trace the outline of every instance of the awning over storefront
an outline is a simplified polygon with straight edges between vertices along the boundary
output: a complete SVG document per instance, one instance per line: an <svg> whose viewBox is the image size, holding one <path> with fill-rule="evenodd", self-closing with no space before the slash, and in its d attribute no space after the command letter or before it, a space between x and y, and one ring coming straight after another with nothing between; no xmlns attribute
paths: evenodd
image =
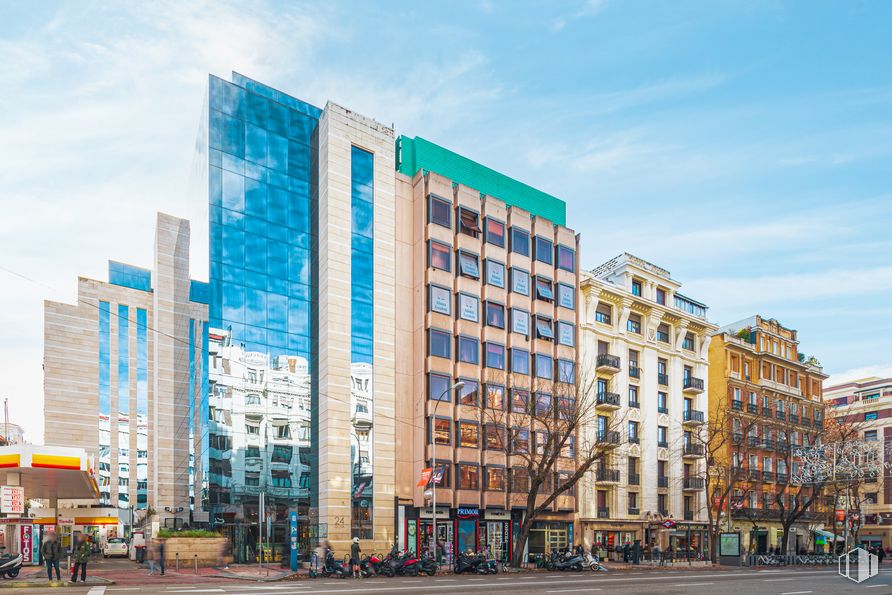
<svg viewBox="0 0 892 595"><path fill-rule="evenodd" d="M94 474L92 457L88 456L83 449L34 445L24 445L0 446L0 485L19 486L24 488L25 497L29 499L61 499L98 500L99 493Z"/></svg>

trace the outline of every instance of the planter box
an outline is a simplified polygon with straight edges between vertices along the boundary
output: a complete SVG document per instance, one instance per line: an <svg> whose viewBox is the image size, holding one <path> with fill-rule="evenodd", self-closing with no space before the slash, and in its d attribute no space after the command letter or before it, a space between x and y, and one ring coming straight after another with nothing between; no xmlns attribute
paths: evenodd
<svg viewBox="0 0 892 595"><path fill-rule="evenodd" d="M174 568L178 557L180 568L194 568L196 561L199 567L206 567L217 566L222 562L227 564L232 563L233 559L229 551L228 539L224 537L214 538L191 538L176 537L165 539L165 557L166 565L170 568Z"/></svg>

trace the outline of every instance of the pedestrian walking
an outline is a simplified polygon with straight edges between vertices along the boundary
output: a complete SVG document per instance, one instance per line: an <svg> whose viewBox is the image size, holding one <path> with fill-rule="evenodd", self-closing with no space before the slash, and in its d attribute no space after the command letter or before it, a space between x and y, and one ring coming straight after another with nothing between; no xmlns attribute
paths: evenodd
<svg viewBox="0 0 892 595"><path fill-rule="evenodd" d="M630 554L630 546L628 542L625 542L622 547L622 558L624 563L628 563L629 562Z"/></svg>
<svg viewBox="0 0 892 595"><path fill-rule="evenodd" d="M876 554L878 558L878 563L881 564L886 556L884 549L882 547L878 547L876 553Z"/></svg>
<svg viewBox="0 0 892 595"><path fill-rule="evenodd" d="M55 533L48 533L47 537L41 547L41 554L46 566L48 581L52 582L53 578L51 569L55 568L56 580L61 582L60 571L60 548L56 538Z"/></svg>
<svg viewBox="0 0 892 595"><path fill-rule="evenodd" d="M652 549L653 559L654 562L658 562L662 567L663 563L660 548L658 544L655 544Z"/></svg>
<svg viewBox="0 0 892 595"><path fill-rule="evenodd" d="M158 563L160 570L160 574L162 577L165 573L165 564L166 544L164 539L160 539L157 550L158 556Z"/></svg>
<svg viewBox="0 0 892 595"><path fill-rule="evenodd" d="M91 551L91 546L88 540L83 535L79 535L74 551L75 561L73 572L71 578L71 583L76 583L78 571L80 570L81 578L81 583L86 581L87 564Z"/></svg>
<svg viewBox="0 0 892 595"><path fill-rule="evenodd" d="M350 565L351 563L354 578L361 578L360 569L360 556L361 554L360 541L358 537L354 537L351 544Z"/></svg>

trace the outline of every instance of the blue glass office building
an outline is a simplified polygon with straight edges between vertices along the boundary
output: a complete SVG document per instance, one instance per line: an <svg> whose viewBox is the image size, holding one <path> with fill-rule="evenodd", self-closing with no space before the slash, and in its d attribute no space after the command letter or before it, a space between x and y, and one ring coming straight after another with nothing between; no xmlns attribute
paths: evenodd
<svg viewBox="0 0 892 595"><path fill-rule="evenodd" d="M212 522L232 535L236 559L249 559L258 540L257 529L261 493L265 495L265 516L270 524L270 533L263 540L283 544L286 514L294 508L304 517L308 514L313 478L310 433L310 394L313 371L312 282L316 241L310 213L316 190L313 172L315 135L321 110L234 73L232 83L210 76L208 99L208 164L210 267L208 413L200 457L203 469L202 502Z"/></svg>

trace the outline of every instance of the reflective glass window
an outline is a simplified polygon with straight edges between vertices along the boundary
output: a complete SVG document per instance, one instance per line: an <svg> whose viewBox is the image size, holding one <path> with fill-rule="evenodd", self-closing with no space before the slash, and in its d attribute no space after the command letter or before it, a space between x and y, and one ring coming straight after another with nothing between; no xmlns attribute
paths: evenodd
<svg viewBox="0 0 892 595"><path fill-rule="evenodd" d="M492 424L485 424L485 448L488 450L504 450L505 446L505 428L498 425Z"/></svg>
<svg viewBox="0 0 892 595"><path fill-rule="evenodd" d="M503 305L495 302L486 302L486 325L504 329L505 327L505 309Z"/></svg>
<svg viewBox="0 0 892 595"><path fill-rule="evenodd" d="M553 243L549 240L540 236L535 236L534 253L535 260L551 265L553 262Z"/></svg>
<svg viewBox="0 0 892 595"><path fill-rule="evenodd" d="M451 203L439 196L431 195L429 201L429 222L451 229Z"/></svg>
<svg viewBox="0 0 892 595"><path fill-rule="evenodd" d="M505 224L500 221L490 218L486 218L486 242L496 245L500 247L505 247Z"/></svg>
<svg viewBox="0 0 892 595"><path fill-rule="evenodd" d="M451 273L451 254L450 247L445 244L431 240L429 243L429 265L433 268L446 271Z"/></svg>
<svg viewBox="0 0 892 595"><path fill-rule="evenodd" d="M458 485L458 489L479 490L480 486L479 477L479 466L475 464L461 463L457 465Z"/></svg>
<svg viewBox="0 0 892 595"><path fill-rule="evenodd" d="M476 406L479 401L479 385L476 381L464 379L460 379L464 382L463 388L459 389L458 401L461 405L472 406Z"/></svg>
<svg viewBox="0 0 892 595"><path fill-rule="evenodd" d="M477 364L479 363L478 345L478 340L464 336L459 336L457 339L457 345L458 361L466 363Z"/></svg>
<svg viewBox="0 0 892 595"><path fill-rule="evenodd" d="M529 409L529 401L530 395L528 390L524 389L513 388L511 391L511 411L517 413L526 413Z"/></svg>
<svg viewBox="0 0 892 595"><path fill-rule="evenodd" d="M553 378L553 361L550 356L543 354L535 354L535 372L536 377L549 380Z"/></svg>
<svg viewBox="0 0 892 595"><path fill-rule="evenodd" d="M564 383L575 384L575 365L573 361L561 359L558 362L558 381Z"/></svg>
<svg viewBox="0 0 892 595"><path fill-rule="evenodd" d="M444 418L437 417L431 419L431 441L436 444L441 445L451 445L451 420Z"/></svg>
<svg viewBox="0 0 892 595"><path fill-rule="evenodd" d="M554 340L554 333L551 319L539 316L535 316L536 338L552 341Z"/></svg>
<svg viewBox="0 0 892 595"><path fill-rule="evenodd" d="M488 342L486 344L486 361L485 363L486 367L495 369L504 370L505 366L505 350L504 345Z"/></svg>
<svg viewBox="0 0 892 595"><path fill-rule="evenodd" d="M525 375L529 375L530 371L530 355L528 351L515 348L510 349L511 363L511 372Z"/></svg>
<svg viewBox="0 0 892 595"><path fill-rule="evenodd" d="M479 438L479 426L476 422L460 421L459 420L457 433L459 442L458 446L466 448L478 448L480 443Z"/></svg>
<svg viewBox="0 0 892 595"><path fill-rule="evenodd" d="M556 249L557 255L557 264L558 268L571 272L575 272L575 251L568 247L559 244Z"/></svg>
<svg viewBox="0 0 892 595"><path fill-rule="evenodd" d="M451 358L451 336L449 333L435 329L429 329L429 355L449 359Z"/></svg>
<svg viewBox="0 0 892 595"><path fill-rule="evenodd" d="M530 246L529 248L530 238L529 232L517 227L510 227L511 239L511 251L528 257L530 253Z"/></svg>
<svg viewBox="0 0 892 595"><path fill-rule="evenodd" d="M449 393L449 389L451 385L451 381L450 377L444 375L433 373L428 374L428 395L430 400L436 400L451 401L451 396Z"/></svg>

